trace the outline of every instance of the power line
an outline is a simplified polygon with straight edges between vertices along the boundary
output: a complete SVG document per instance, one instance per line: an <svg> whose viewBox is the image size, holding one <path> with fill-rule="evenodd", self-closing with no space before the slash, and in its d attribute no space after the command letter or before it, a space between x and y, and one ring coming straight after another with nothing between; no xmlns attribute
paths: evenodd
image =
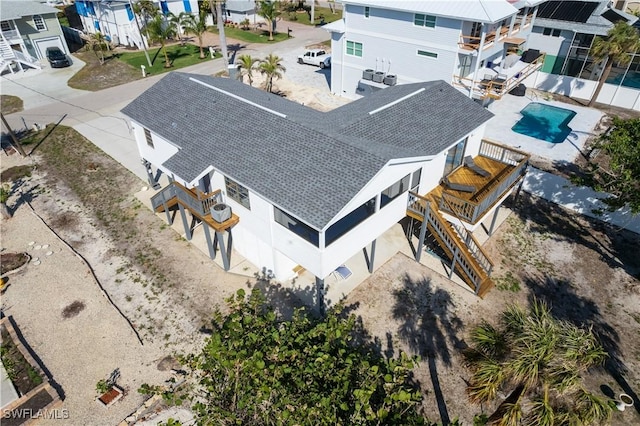
<svg viewBox="0 0 640 426"><path fill-rule="evenodd" d="M128 121L124 118L111 115L107 115L103 114L98 111L75 104L39 91L33 88L20 83L2 76L3 79L17 85L30 91L37 94L55 101L61 103L65 104L78 109L91 113L95 114L102 118L112 118L122 120L126 125L128 130L131 131Z"/></svg>

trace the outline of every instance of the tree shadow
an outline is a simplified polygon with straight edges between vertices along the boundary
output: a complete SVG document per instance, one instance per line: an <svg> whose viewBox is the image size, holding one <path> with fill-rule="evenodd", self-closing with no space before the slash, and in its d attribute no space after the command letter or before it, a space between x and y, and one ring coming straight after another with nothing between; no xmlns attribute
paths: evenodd
<svg viewBox="0 0 640 426"><path fill-rule="evenodd" d="M629 274L636 277L640 274L640 258L637 254L637 249L640 245L640 235L624 229L617 229L603 221L575 213L571 213L561 206L551 202L522 192L516 201L509 199L505 204L513 210L514 214L527 223L528 232L552 236L556 241L575 243L590 249L599 254L602 261L612 268L622 268ZM585 202L576 197L575 203ZM570 193L567 198L574 199ZM565 188L557 188L559 192Z"/></svg>
<svg viewBox="0 0 640 426"><path fill-rule="evenodd" d="M524 277L524 284L531 290L529 301L530 305L534 298L547 303L554 318L574 324L582 328L591 328L608 355L604 368L625 392L633 398L636 411L640 414L640 401L637 394L626 380L625 375L628 370L623 360L621 350L619 345L620 337L616 329L604 319L597 303L586 297L576 294L573 284L567 280L545 276L541 277Z"/></svg>
<svg viewBox="0 0 640 426"><path fill-rule="evenodd" d="M51 134L65 118L66 118L67 114L64 114L60 119L49 128L47 132L42 138L31 150L28 154L30 157Z"/></svg>
<svg viewBox="0 0 640 426"><path fill-rule="evenodd" d="M445 290L434 288L429 279L414 280L406 274L402 280L403 288L394 291L394 300L393 313L394 319L402 321L397 333L400 338L404 340L415 353L427 359L429 371L440 416L443 424L450 424L450 418L446 405L445 398L440 383L436 363L438 358L448 367L452 365L452 357L449 346L458 349L466 348L466 343L457 336L463 325L462 321L452 313L453 304L450 294Z"/></svg>
<svg viewBox="0 0 640 426"><path fill-rule="evenodd" d="M305 308L311 313L315 315L319 315L316 286L311 285L301 286L296 284L295 279L291 285L286 286L279 282L274 280L269 271L263 268L263 270L254 274L255 279L246 281L246 285L251 289L258 288L266 299L267 304L271 306L278 315L285 320L290 320L295 310L299 308Z"/></svg>

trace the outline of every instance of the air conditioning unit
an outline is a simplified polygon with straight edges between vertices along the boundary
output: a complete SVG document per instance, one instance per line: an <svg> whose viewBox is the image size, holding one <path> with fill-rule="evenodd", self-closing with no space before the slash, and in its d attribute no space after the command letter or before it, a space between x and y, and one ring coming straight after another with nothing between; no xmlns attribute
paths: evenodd
<svg viewBox="0 0 640 426"><path fill-rule="evenodd" d="M385 73L381 71L378 71L374 73L373 77L373 81L378 83L382 83L384 79L385 75Z"/></svg>
<svg viewBox="0 0 640 426"><path fill-rule="evenodd" d="M218 203L211 207L211 215L214 221L219 222L217 223L222 223L231 218L232 214L231 207L223 203Z"/></svg>
<svg viewBox="0 0 640 426"><path fill-rule="evenodd" d="M363 71L362 78L362 79L367 80L372 80L374 74L374 70L372 69L366 69Z"/></svg>
<svg viewBox="0 0 640 426"><path fill-rule="evenodd" d="M397 77L398 76L389 74L390 75L385 76L384 79L384 84L391 86L393 86L397 84Z"/></svg>

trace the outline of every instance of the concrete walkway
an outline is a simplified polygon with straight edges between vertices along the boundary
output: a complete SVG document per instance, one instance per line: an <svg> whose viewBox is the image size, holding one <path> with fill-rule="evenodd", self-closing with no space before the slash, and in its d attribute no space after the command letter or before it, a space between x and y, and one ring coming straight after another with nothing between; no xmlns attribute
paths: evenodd
<svg viewBox="0 0 640 426"><path fill-rule="evenodd" d="M623 209L613 212L606 212L606 206L599 199L607 196L607 194L597 192L589 188L576 186L564 178L534 168L530 168L525 178L523 190L533 195L547 200L576 212L605 222L617 227L626 229L640 234L640 215L632 216L628 209ZM605 212L601 215L593 213L596 209L601 209Z"/></svg>

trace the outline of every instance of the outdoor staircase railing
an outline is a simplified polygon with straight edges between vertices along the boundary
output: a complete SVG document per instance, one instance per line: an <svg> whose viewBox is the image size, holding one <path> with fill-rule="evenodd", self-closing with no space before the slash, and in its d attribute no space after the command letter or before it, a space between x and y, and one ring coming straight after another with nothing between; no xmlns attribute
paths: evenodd
<svg viewBox="0 0 640 426"><path fill-rule="evenodd" d="M188 209L202 218L209 214L211 207L223 201L220 189L209 193L205 193L196 189L195 192L174 181L152 197L151 202L154 210L161 206L168 201L175 197L179 203L188 208Z"/></svg>
<svg viewBox="0 0 640 426"><path fill-rule="evenodd" d="M443 192L439 206L440 210L458 217L466 222L473 224L477 223L502 196L518 182L524 178L528 164L529 155L521 151L515 150L487 140L482 140L479 155L514 167L506 168L486 185L473 195L472 200L467 200L447 192Z"/></svg>
<svg viewBox="0 0 640 426"><path fill-rule="evenodd" d="M493 264L472 234L462 227L455 227L449 222L436 210L432 208L436 201L415 193L409 192L408 210L423 218L427 221L427 225L440 246L451 259L455 261L455 266L459 267L466 282L472 286L476 294L480 292L482 285L488 278L493 268Z"/></svg>

